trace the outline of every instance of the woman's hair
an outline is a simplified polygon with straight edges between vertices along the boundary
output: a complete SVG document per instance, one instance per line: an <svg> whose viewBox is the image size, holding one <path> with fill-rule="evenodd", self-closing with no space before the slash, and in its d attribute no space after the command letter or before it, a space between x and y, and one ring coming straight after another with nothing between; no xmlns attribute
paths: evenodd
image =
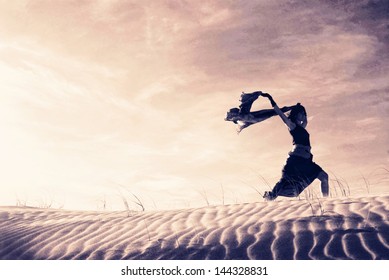
<svg viewBox="0 0 389 280"><path fill-rule="evenodd" d="M305 116L307 115L304 106L303 106L299 103L295 104L297 105L292 106L292 108L288 116L288 117L292 122L296 123L296 119L299 113L303 113Z"/></svg>

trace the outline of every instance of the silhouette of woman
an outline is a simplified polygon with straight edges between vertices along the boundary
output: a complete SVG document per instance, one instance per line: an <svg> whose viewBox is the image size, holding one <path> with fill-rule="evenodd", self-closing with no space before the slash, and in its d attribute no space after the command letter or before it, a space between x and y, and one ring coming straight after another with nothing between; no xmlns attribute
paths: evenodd
<svg viewBox="0 0 389 280"><path fill-rule="evenodd" d="M243 93L241 97L241 104L238 112L236 108L231 109L229 113L235 109L236 114L234 119L228 119L228 112L226 120L237 122L242 121L239 131L251 124L262 121L272 116L278 115L286 125L293 139L293 148L283 168L281 179L277 182L272 191L266 191L263 197L267 200L273 200L280 196L293 197L297 196L316 179L321 180L321 191L324 197L329 196L328 175L320 166L313 162L313 156L311 152L310 136L306 129L307 123L307 116L305 108L299 103L294 106L279 108L270 94L259 91L251 93ZM263 110L254 112L250 112L252 104L259 96L268 98L274 110ZM290 111L288 115L283 114L288 111Z"/></svg>

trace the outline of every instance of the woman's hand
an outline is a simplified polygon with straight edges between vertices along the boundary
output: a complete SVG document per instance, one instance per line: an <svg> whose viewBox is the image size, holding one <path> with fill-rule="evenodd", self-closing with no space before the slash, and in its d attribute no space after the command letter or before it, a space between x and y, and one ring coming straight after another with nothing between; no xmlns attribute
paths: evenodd
<svg viewBox="0 0 389 280"><path fill-rule="evenodd" d="M273 97L269 94L267 93L261 93L260 95L264 97L266 97L270 99L271 98Z"/></svg>
<svg viewBox="0 0 389 280"><path fill-rule="evenodd" d="M266 97L268 98L272 106L275 107L276 105L275 101L274 100L270 94L266 93L262 93L261 96Z"/></svg>

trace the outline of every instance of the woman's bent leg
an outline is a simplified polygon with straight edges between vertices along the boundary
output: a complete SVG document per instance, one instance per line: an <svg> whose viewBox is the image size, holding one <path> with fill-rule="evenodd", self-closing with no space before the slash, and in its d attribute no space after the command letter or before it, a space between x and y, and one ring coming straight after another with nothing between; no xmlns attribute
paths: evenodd
<svg viewBox="0 0 389 280"><path fill-rule="evenodd" d="M324 197L328 197L329 193L329 186L328 181L329 177L327 173L325 171L321 171L318 176L317 178L321 181L321 190Z"/></svg>

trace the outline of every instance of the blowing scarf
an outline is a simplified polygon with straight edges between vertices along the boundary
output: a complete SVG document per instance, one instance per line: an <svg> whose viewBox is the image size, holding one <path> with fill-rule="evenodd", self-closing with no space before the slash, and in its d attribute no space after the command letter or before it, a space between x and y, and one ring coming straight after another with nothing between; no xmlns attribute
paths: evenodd
<svg viewBox="0 0 389 280"><path fill-rule="evenodd" d="M266 120L274 116L278 116L274 109L265 109L242 114L239 108L231 108L227 113L226 118L225 116L225 121L231 121L238 125L238 133L249 126ZM286 113L298 107L303 107L299 102L295 105L291 106L285 106L279 109L284 113Z"/></svg>

